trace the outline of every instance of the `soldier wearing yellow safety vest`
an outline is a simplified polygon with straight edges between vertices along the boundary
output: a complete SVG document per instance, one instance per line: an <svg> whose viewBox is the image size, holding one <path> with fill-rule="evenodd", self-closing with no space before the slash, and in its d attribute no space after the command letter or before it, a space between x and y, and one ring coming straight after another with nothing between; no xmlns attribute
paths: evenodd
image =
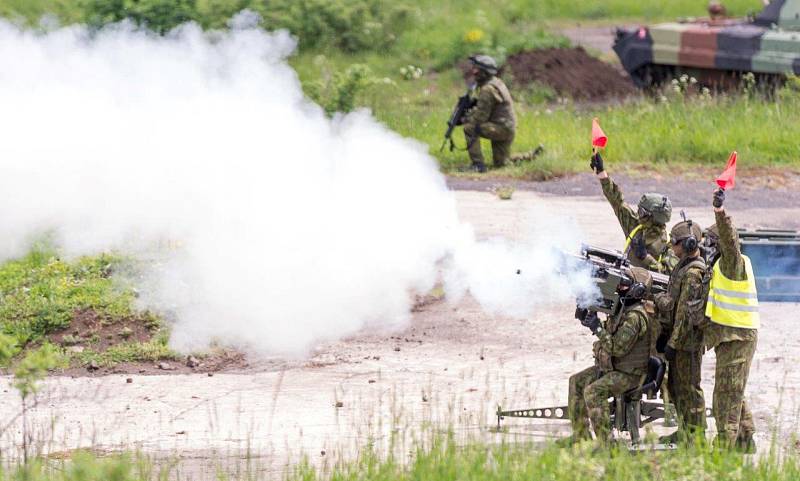
<svg viewBox="0 0 800 481"><path fill-rule="evenodd" d="M718 431L717 444L730 447L735 446L748 451L754 451L753 434L755 430L752 414L744 398L744 393L758 338L759 318L756 284L750 259L741 253L737 232L723 206L726 191L719 189L714 193L713 204L717 223L706 231L705 245L716 251L712 264L706 315L711 321L704 329L704 342L707 349L715 349L716 356L715 383L713 397L713 409Z"/></svg>
<svg viewBox="0 0 800 481"><path fill-rule="evenodd" d="M671 217L672 206L668 197L660 194L648 193L643 195L635 209L624 201L623 193L617 184L613 182L604 168L604 162L599 152L593 155L590 164L600 181L604 195L612 207L626 238L624 251L631 265L658 272L669 274L679 262L670 245L666 227Z"/></svg>

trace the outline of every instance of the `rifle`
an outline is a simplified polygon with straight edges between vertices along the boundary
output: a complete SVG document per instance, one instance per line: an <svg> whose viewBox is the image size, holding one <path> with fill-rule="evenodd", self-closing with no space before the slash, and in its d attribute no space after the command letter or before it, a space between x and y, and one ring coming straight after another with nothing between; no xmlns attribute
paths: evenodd
<svg viewBox="0 0 800 481"><path fill-rule="evenodd" d="M475 84L469 86L467 92L463 95L459 97L447 123L448 127L444 136L444 140L439 150L442 151L449 139L451 152L455 149L455 145L452 139L452 133L455 127L463 124L463 118L467 111L476 105L477 101L472 95L472 94L475 89Z"/></svg>

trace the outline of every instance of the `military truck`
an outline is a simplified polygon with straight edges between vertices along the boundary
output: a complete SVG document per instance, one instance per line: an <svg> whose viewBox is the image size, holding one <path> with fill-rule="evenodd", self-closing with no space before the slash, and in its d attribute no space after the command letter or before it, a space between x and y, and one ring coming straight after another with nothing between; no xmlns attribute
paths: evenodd
<svg viewBox="0 0 800 481"><path fill-rule="evenodd" d="M713 12L708 18L683 20L675 22L632 28L618 28L613 48L635 84L641 88L655 87L685 74L695 78L703 85L715 89L725 89L739 85L742 74L753 73L755 82L771 85L781 84L788 75L800 75L800 0L773 0L759 13L747 18L733 19L725 17L721 9Z"/></svg>

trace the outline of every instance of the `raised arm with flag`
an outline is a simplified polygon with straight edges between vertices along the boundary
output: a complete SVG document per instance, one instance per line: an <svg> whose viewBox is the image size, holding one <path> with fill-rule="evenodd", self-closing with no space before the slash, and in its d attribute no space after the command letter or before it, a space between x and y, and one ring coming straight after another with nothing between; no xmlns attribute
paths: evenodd
<svg viewBox="0 0 800 481"><path fill-rule="evenodd" d="M717 443L727 447L737 446L748 451L754 450L753 434L755 430L752 414L743 396L757 342L759 324L758 301L754 274L749 258L742 254L736 229L731 218L725 211L724 205L726 190L732 189L735 185L737 154L735 150L730 156L724 172L716 179L718 189L713 193L712 203L717 224L706 230L707 244L718 252L710 267L712 272L706 309L706 315L711 321L704 331L704 340L707 349L714 349L716 354L715 382L713 404L718 430Z"/></svg>
<svg viewBox="0 0 800 481"><path fill-rule="evenodd" d="M666 223L670 221L672 205L667 196L656 193L648 193L642 196L636 208L625 202L621 188L611 179L605 169L604 160L598 150L607 146L608 139L596 118L592 120L591 140L593 151L590 166L600 181L603 193L611 206L625 237L625 242L622 249L632 266L641 267L657 272L670 273L677 262L669 244Z"/></svg>

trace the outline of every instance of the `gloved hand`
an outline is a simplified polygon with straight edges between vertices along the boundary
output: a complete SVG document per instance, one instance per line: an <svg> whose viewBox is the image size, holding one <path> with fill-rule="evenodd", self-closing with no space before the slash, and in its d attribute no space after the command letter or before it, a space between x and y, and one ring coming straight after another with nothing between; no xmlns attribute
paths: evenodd
<svg viewBox="0 0 800 481"><path fill-rule="evenodd" d="M725 190L720 188L714 192L712 205L716 208L722 208L725 198Z"/></svg>
<svg viewBox="0 0 800 481"><path fill-rule="evenodd" d="M656 351L659 353L664 353L668 342L670 337L668 333L664 332L657 338L656 345Z"/></svg>
<svg viewBox="0 0 800 481"><path fill-rule="evenodd" d="M601 326L600 320L596 312L589 312L581 322L582 325L590 329L593 334L596 334L599 330Z"/></svg>
<svg viewBox="0 0 800 481"><path fill-rule="evenodd" d="M598 174L604 171L604 167L603 160L599 152L597 152L592 155L590 163L590 168L592 168L594 172Z"/></svg>
<svg viewBox="0 0 800 481"><path fill-rule="evenodd" d="M643 235L636 235L632 240L632 251L637 259L644 260L647 256L647 252L645 240Z"/></svg>
<svg viewBox="0 0 800 481"><path fill-rule="evenodd" d="M666 346L664 353L665 357L668 362L674 362L676 358L677 351L671 347L670 346Z"/></svg>

